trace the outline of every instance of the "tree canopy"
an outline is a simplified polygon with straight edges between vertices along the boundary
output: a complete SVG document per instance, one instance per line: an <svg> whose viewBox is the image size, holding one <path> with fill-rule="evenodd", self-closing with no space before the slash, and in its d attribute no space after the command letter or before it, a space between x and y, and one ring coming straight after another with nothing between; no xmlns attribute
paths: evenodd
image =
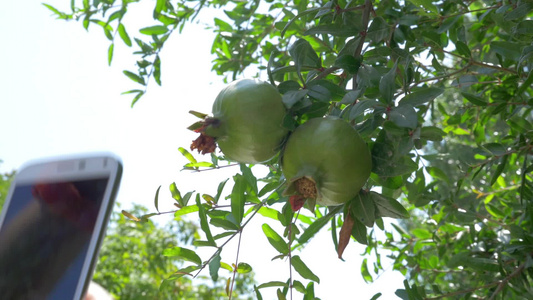
<svg viewBox="0 0 533 300"><path fill-rule="evenodd" d="M213 70L227 81L240 78L245 70L257 70L257 75L278 88L288 113L282 125L291 132L311 119L326 116L337 116L355 128L367 143L372 155L372 174L356 197L343 205L332 207L310 207L311 213L291 209L289 198L280 192L287 186L277 157L265 164L271 171L263 178L256 178L251 170L257 166L240 164L240 173L220 183L216 196L195 192L181 193L174 183L170 187L177 209L175 215L195 214L204 236L194 240L193 245L212 248L213 256L201 257L192 250L180 248L180 256L187 264L169 277L168 281L205 270L216 279L218 268L226 268L235 274L251 269L249 264L222 264L219 254L222 248L241 233L252 218L261 216L280 223L286 230L277 233L266 222L263 228L264 236L279 253L307 282L294 281L291 274L280 274L280 280L256 285L256 297L260 299L263 288L275 288L279 299L292 298L294 290L304 295L304 299L314 299L314 282L319 283L321 274L314 274L297 254L318 231L329 228L340 258L350 238L367 246L360 273L367 282L382 274L381 255L394 258L394 268L406 276L405 287L395 293L402 299L453 299L457 298L518 299L532 295L533 259L533 162L532 90L533 74L533 2L518 0L431 1L427 0L390 1L276 1L156 1L152 12L153 21L133 36L122 21L130 6L139 1L86 0L79 3L73 0L70 13L45 4L60 19L81 21L85 28L101 27L110 42L108 61L112 61L115 43L122 42L133 49L138 69L123 71L139 87L126 92L133 95L132 105L146 93L148 84L161 84L164 70L160 54L167 40L186 28L187 23L202 16L202 10L209 7L223 11L224 15L213 20ZM227 165L226 158L218 151L205 161L200 161L184 148L179 149L188 161L184 168L193 170L216 169ZM160 214L156 195L156 212L136 220ZM230 193L224 188L227 183L234 183ZM401 221L384 222L382 218L395 218Z"/></svg>

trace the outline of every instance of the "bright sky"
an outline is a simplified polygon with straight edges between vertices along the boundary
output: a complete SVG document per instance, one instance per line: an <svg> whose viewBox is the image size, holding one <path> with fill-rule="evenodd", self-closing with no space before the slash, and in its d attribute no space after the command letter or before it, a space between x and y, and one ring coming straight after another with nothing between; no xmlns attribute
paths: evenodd
<svg viewBox="0 0 533 300"><path fill-rule="evenodd" d="M2 133L0 144L0 172L15 170L27 161L38 158L101 151L111 152L121 157L124 165L123 179L117 201L127 208L132 203L140 203L154 211L153 201L156 188L161 185L160 210L172 209L172 200L167 186L175 181L182 193L193 190L214 194L220 181L239 172L233 168L197 173L180 171L186 161L177 150L179 146L187 148L196 136L185 128L196 120L187 111L194 110L209 113L213 101L223 85L222 78L211 72L210 48L214 35L202 25L188 25L181 36L175 35L169 40L162 54L162 88L151 82L147 94L134 107L130 109L131 96L120 96L121 92L138 87L121 73L123 69L135 70L135 59L128 48L117 38L112 67L107 66L107 50L109 43L100 28L93 24L90 31L86 32L79 23L56 20L45 7L36 2L5 1L0 12L0 28L2 67L0 74L0 126ZM385 294L379 299L395 299L394 291L402 286L403 277L397 272L387 271L372 285L365 284L360 274L363 247L353 242L346 249L343 262L336 258L330 233L324 230L310 242L300 256L312 271L320 277L321 283L315 286L315 295L323 299L368 299L378 292ZM260 228L265 219L259 216L243 233L240 260L253 265L258 284L274 280L286 280L288 276L288 261L269 261L277 253L268 243ZM139 27L155 25L146 11L154 9L150 6L129 10L126 24L131 37ZM223 261L230 263L234 261L236 245L231 245L223 253ZM62 8L68 8L69 0L52 0L46 3ZM273 299L275 290L266 288L262 291L264 299ZM383 265L386 269L391 263L383 259ZM202 257L206 259L211 254L209 249ZM295 299L300 299L302 295L296 292Z"/></svg>

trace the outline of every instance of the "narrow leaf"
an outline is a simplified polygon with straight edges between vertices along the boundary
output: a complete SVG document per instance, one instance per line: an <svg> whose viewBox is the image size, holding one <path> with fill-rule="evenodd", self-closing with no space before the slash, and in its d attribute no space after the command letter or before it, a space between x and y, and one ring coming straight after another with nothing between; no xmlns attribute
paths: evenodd
<svg viewBox="0 0 533 300"><path fill-rule="evenodd" d="M415 110L412 105L403 103L400 106L393 108L389 115L389 119L398 126L413 129L417 128L418 120L418 116Z"/></svg>
<svg viewBox="0 0 533 300"><path fill-rule="evenodd" d="M294 268L302 277L306 279L316 281L314 282L320 283L320 279L311 271L301 259L299 256L293 256L291 260L291 263Z"/></svg>
<svg viewBox="0 0 533 300"><path fill-rule="evenodd" d="M473 104L479 106L487 106L487 102L482 98L478 96L468 93L464 92L460 93L462 94L464 98Z"/></svg>
<svg viewBox="0 0 533 300"><path fill-rule="evenodd" d="M362 244L366 245L368 244L367 235L367 230L364 224L362 224L359 220L355 219L353 219L353 223L354 222L351 234L355 239L357 241Z"/></svg>
<svg viewBox="0 0 533 300"><path fill-rule="evenodd" d="M236 224L240 225L242 221L244 215L245 195L244 193L246 189L246 182L241 174L238 174L233 177L235 183L231 195L231 211L235 220Z"/></svg>
<svg viewBox="0 0 533 300"><path fill-rule="evenodd" d="M179 247L174 247L172 248L168 248L163 251L163 255L169 257L178 257L184 260L192 262L198 265L202 265L202 261L200 257L193 251L185 248Z"/></svg>
<svg viewBox="0 0 533 300"><path fill-rule="evenodd" d="M199 194L197 194L196 197L196 204L199 210L198 209L199 215L201 228L202 230L206 235L208 242L212 243L213 246L216 246L216 244L211 233L209 225L207 221L207 219L206 212L204 207L201 203Z"/></svg>
<svg viewBox="0 0 533 300"><path fill-rule="evenodd" d="M121 211L123 215L132 220L138 222L141 220L130 213L124 210L123 210Z"/></svg>
<svg viewBox="0 0 533 300"><path fill-rule="evenodd" d="M155 207L157 212L159 213L158 205L159 199L158 200L159 196L159 192L161 187L161 185L157 188L154 200Z"/></svg>
<svg viewBox="0 0 533 300"><path fill-rule="evenodd" d="M430 87L428 88L421 89L407 95L400 101L400 105L403 104L409 104L413 106L417 106L431 101L443 93L444 90L440 88Z"/></svg>
<svg viewBox="0 0 533 300"><path fill-rule="evenodd" d="M319 231L323 228L335 214L341 210L343 206L338 206L334 208L327 214L327 215L314 221L302 234L298 239L299 244L303 244L305 243L310 239Z"/></svg>
<svg viewBox="0 0 533 300"><path fill-rule="evenodd" d="M129 78L133 81L134 81L142 85L145 85L145 82L143 78L136 74L132 72L125 70L122 72Z"/></svg>
<svg viewBox="0 0 533 300"><path fill-rule="evenodd" d="M220 253L219 251L217 254L212 260L209 264L209 272L211 277L214 282L218 281L218 272L220 268L221 264L221 260Z"/></svg>
<svg viewBox="0 0 533 300"><path fill-rule="evenodd" d="M188 152L185 148L181 147L178 148L178 149L181 154L188 160L192 163L196 163L197 161L193 156L193 155Z"/></svg>
<svg viewBox="0 0 533 300"><path fill-rule="evenodd" d="M377 210L376 215L380 217L403 218L408 218L409 214L405 208L398 202L394 199L374 192L370 192L370 196L376 205Z"/></svg>
<svg viewBox="0 0 533 300"><path fill-rule="evenodd" d="M499 164L498 165L496 170L491 179L490 185L492 186L497 180L500 175L501 175L503 171L506 166L509 155L507 154L502 157Z"/></svg>
<svg viewBox="0 0 533 300"><path fill-rule="evenodd" d="M351 210L355 217L360 221L367 227L371 227L374 225L375 217L375 206L373 202L368 193L359 193L351 202Z"/></svg>
<svg viewBox="0 0 533 300"><path fill-rule="evenodd" d="M114 47L114 43L111 43L108 49L108 65L111 66L112 61L113 57Z"/></svg>
<svg viewBox="0 0 533 300"><path fill-rule="evenodd" d="M191 213L196 212L200 209L199 208L197 205L189 205L191 206L186 206L182 207L174 213L174 216L176 220L181 220L181 216L187 214Z"/></svg>
<svg viewBox="0 0 533 300"><path fill-rule="evenodd" d="M164 34L168 32L168 28L166 26L160 25L157 25L153 26L147 27L140 29L140 33L147 35L159 35Z"/></svg>
<svg viewBox="0 0 533 300"><path fill-rule="evenodd" d="M286 255L289 251L289 248L287 244L281 236L268 225L268 224L264 223L262 226L262 229L270 244L279 252Z"/></svg>
<svg viewBox="0 0 533 300"><path fill-rule="evenodd" d="M397 63L395 63L393 67L385 74L382 77L379 84L379 90L383 100L385 104L389 104L391 103L393 98L394 92L396 90L395 83L396 71L397 67Z"/></svg>
<svg viewBox="0 0 533 300"><path fill-rule="evenodd" d="M132 42L126 30L125 26L121 23L119 23L118 27L118 31L119 35L124 43L129 47L133 46L132 45Z"/></svg>

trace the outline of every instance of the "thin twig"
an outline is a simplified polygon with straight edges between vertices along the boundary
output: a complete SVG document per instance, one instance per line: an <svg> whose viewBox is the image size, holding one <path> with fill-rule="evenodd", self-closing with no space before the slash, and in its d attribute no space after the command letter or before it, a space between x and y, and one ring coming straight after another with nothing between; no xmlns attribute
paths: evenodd
<svg viewBox="0 0 533 300"><path fill-rule="evenodd" d="M229 300L233 299L232 298L233 289L235 281L235 279L238 267L238 263L240 248L241 243L242 231L239 231L239 237L237 251L235 264L232 281L231 284L229 295Z"/></svg>

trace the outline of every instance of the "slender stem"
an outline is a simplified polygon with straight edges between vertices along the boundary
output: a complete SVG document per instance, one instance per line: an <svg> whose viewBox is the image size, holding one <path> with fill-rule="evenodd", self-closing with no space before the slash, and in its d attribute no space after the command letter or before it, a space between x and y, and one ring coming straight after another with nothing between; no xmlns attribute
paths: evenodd
<svg viewBox="0 0 533 300"><path fill-rule="evenodd" d="M448 74L443 75L425 79L419 81L414 85L425 82L438 80L450 77L463 72L468 69L471 65L471 63L468 63L466 66L460 69Z"/></svg>
<svg viewBox="0 0 533 300"><path fill-rule="evenodd" d="M207 171L216 170L229 167L239 166L241 164L237 163L233 163L235 164L231 164L222 166L218 166L206 169L201 169L193 170L191 171L198 172L203 172Z"/></svg>
<svg viewBox="0 0 533 300"><path fill-rule="evenodd" d="M292 300L293 299L292 294L293 287L292 272L292 255L291 251L292 237L292 227L293 223L291 219L291 223L289 225L288 236L289 234L289 245L288 249L289 253L288 252L289 260L289 276L290 276L289 280L290 296L290 300Z"/></svg>
<svg viewBox="0 0 533 300"><path fill-rule="evenodd" d="M233 299L232 298L234 283L235 283L235 279L238 267L238 263L240 248L241 243L242 231L239 231L239 237L237 251L235 264L232 281L231 284L229 295L229 300Z"/></svg>

